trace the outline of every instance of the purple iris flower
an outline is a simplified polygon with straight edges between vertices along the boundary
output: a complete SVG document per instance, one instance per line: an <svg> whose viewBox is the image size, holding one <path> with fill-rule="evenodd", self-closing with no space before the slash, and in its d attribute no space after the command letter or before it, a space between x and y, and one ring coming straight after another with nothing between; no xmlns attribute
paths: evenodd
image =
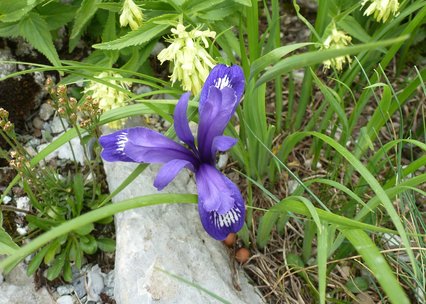
<svg viewBox="0 0 426 304"><path fill-rule="evenodd" d="M206 231L215 239L222 240L226 238L229 233L236 233L243 227L245 215L245 208L244 201L238 187L215 167L216 159L216 153L227 151L236 144L237 139L223 135L225 129L233 115L241 99L245 86L243 71L239 66L216 65L211 71L201 91L199 105L199 121L197 139L197 145L190 130L187 115L187 110L190 93L183 94L177 104L174 113L174 127L178 137L186 146L182 145L159 133L144 127L129 128L101 137L99 141L103 149L101 156L107 161L119 161L143 163L164 163L154 181L154 185L159 191L169 184L184 167L195 173L199 199L198 209L202 224Z"/></svg>

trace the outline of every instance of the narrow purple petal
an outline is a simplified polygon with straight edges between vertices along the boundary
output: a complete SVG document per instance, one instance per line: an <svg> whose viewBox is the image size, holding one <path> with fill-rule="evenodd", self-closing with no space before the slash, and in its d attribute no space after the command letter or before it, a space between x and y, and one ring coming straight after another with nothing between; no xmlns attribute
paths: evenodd
<svg viewBox="0 0 426 304"><path fill-rule="evenodd" d="M187 116L187 110L190 94L189 92L182 95L177 104L174 113L174 126L177 136L192 149L195 151L194 138L190 129Z"/></svg>
<svg viewBox="0 0 426 304"><path fill-rule="evenodd" d="M216 136L213 140L212 146L212 150L211 152L213 157L215 155L217 151L225 152L232 148L237 142L238 140L232 137L226 136Z"/></svg>
<svg viewBox="0 0 426 304"><path fill-rule="evenodd" d="M196 180L198 192L199 200L199 204L201 204L204 210L209 211L216 211L222 214L230 210L234 204L234 200L232 196L232 192L227 186L224 179L226 177L213 166L205 164L202 164L196 173Z"/></svg>
<svg viewBox="0 0 426 304"><path fill-rule="evenodd" d="M200 97L199 112L202 113L204 109L204 106L208 98L209 92L210 87L213 86L221 90L224 88L231 88L234 90L237 97L237 102L238 104L243 94L245 83L244 74L240 66L235 65L230 67L220 64L213 68L206 80L201 92Z"/></svg>
<svg viewBox="0 0 426 304"><path fill-rule="evenodd" d="M101 137L100 142L104 149L101 156L108 161L129 161L151 163L165 163L175 159L181 159L191 162L195 167L198 165L198 161L192 152L169 138L159 133L149 129L141 127L125 129L112 134Z"/></svg>
<svg viewBox="0 0 426 304"><path fill-rule="evenodd" d="M187 168L193 171L194 171L194 167L193 167L192 163L184 160L175 159L170 161L164 165L162 167L159 171L154 181L154 186L159 190L161 190L169 184L177 175L182 169L186 167Z"/></svg>
<svg viewBox="0 0 426 304"><path fill-rule="evenodd" d="M243 227L245 216L245 207L243 198L237 186L231 181L227 177L223 176L227 188L231 193L233 200L233 205L229 210L223 213L220 213L216 211L209 211L204 208L202 203L199 200L198 208L202 224L207 233L217 240L223 240L227 237L229 233L236 233Z"/></svg>
<svg viewBox="0 0 426 304"><path fill-rule="evenodd" d="M215 87L210 87L209 95L205 104L203 112L200 113L198 132L198 146L201 160L212 165L214 162L214 155L212 155L212 145L215 137L222 135L234 112L235 106L237 103L237 98L233 89L227 88L220 90Z"/></svg>
<svg viewBox="0 0 426 304"><path fill-rule="evenodd" d="M99 137L99 144L103 147L103 151L101 152L101 156L104 160L112 162L117 161L129 162L133 162L134 160L128 157L124 152L124 147L128 140L127 135L129 130L121 130L110 134Z"/></svg>

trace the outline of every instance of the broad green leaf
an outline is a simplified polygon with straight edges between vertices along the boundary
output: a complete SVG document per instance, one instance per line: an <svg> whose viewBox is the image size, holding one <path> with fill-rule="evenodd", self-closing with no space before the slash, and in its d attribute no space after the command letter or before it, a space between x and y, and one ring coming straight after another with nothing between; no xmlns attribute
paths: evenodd
<svg viewBox="0 0 426 304"><path fill-rule="evenodd" d="M93 45L94 48L105 50L117 50L125 48L131 46L141 46L149 42L153 39L162 35L168 29L170 25L164 24L156 24L153 22L147 22L142 25L139 29L132 31L121 37L115 40L98 44Z"/></svg>
<svg viewBox="0 0 426 304"><path fill-rule="evenodd" d="M77 11L75 15L74 24L71 32L70 39L70 51L74 48L79 39L81 35L83 30L92 18L96 12L98 8L97 6L98 0L83 0L80 7Z"/></svg>
<svg viewBox="0 0 426 304"><path fill-rule="evenodd" d="M115 240L108 238L98 238L97 240L98 248L103 251L106 252L114 252L116 247L116 243Z"/></svg>
<svg viewBox="0 0 426 304"><path fill-rule="evenodd" d="M20 35L18 23L1 23L0 21L0 37L16 37Z"/></svg>
<svg viewBox="0 0 426 304"><path fill-rule="evenodd" d="M96 239L91 235L90 234L80 237L80 245L82 250L87 254L94 254L97 250L97 244Z"/></svg>
<svg viewBox="0 0 426 304"><path fill-rule="evenodd" d="M59 28L65 25L69 22L72 21L76 13L77 7L66 4L64 4L57 2L50 2L37 8L38 13L46 20L49 30L54 30Z"/></svg>
<svg viewBox="0 0 426 304"><path fill-rule="evenodd" d="M407 36L398 37L398 38L357 45L339 49L318 50L301 54L291 56L280 61L271 68L269 69L257 80L256 85L258 86L266 82L274 79L278 76L285 74L293 70L313 65L319 64L326 60L341 56L357 54L364 51L377 49L377 48L403 42L409 37Z"/></svg>
<svg viewBox="0 0 426 304"><path fill-rule="evenodd" d="M45 55L50 62L55 66L62 66L52 40L48 25L44 19L38 14L34 12L31 12L23 19L19 23L20 35L24 37L30 44L44 55Z"/></svg>
<svg viewBox="0 0 426 304"><path fill-rule="evenodd" d="M350 242L361 256L372 273L388 296L391 303L405 304L409 304L410 302L401 285L395 276L394 273L377 247L367 234L367 233L361 230L347 229L342 229L341 232Z"/></svg>
<svg viewBox="0 0 426 304"><path fill-rule="evenodd" d="M365 31L364 27L360 25L356 19L349 15L342 20L337 23L338 27L345 31L346 32L351 36L355 38L364 43L366 43L372 40L371 36Z"/></svg>
<svg viewBox="0 0 426 304"><path fill-rule="evenodd" d="M85 225L74 230L74 232L81 236L83 236L87 235L91 232L93 231L94 227L93 223L91 223L86 225Z"/></svg>
<svg viewBox="0 0 426 304"><path fill-rule="evenodd" d="M29 12L39 3L44 0L31 1L29 4L26 0L2 0L0 3L0 22L15 22L21 19Z"/></svg>
<svg viewBox="0 0 426 304"><path fill-rule="evenodd" d="M269 240L271 235L271 232L277 221L280 215L278 212L266 212L261 218L259 222L259 223L256 236L256 243L257 247L261 248L261 249L265 247Z"/></svg>

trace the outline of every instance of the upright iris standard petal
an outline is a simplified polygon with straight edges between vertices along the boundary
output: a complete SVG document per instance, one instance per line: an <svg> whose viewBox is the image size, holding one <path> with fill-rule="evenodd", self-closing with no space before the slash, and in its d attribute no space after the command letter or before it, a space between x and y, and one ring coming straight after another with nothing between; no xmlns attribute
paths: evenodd
<svg viewBox="0 0 426 304"><path fill-rule="evenodd" d="M200 114L198 133L198 144L201 161L213 164L215 160L212 150L213 139L218 136L222 135L233 114L233 109L238 102L234 89L229 88L225 88L221 90L215 87L211 87L209 92L208 99L205 103L203 110Z"/></svg>
<svg viewBox="0 0 426 304"><path fill-rule="evenodd" d="M194 138L189 127L188 119L186 114L187 110L190 93L188 92L183 94L179 100L176 106L174 113L174 126L177 136L185 143L194 151L196 150L194 142Z"/></svg>
<svg viewBox="0 0 426 304"><path fill-rule="evenodd" d="M214 155L215 155L217 151L223 152L227 151L233 147L237 142L237 141L235 138L226 136L216 136L213 140L211 153Z"/></svg>
<svg viewBox="0 0 426 304"><path fill-rule="evenodd" d="M231 192L231 196L233 200L233 207L223 214L216 211L209 211L204 208L202 204L198 203L198 208L202 225L209 235L218 240L223 240L227 237L229 233L236 233L241 229L244 223L245 215L245 208L244 201L240 192L236 185L225 176L223 174L222 177L228 190ZM198 186L198 179L197 184Z"/></svg>
<svg viewBox="0 0 426 304"><path fill-rule="evenodd" d="M235 92L238 102L240 101L244 90L245 83L244 74L241 67L235 65L230 67L221 64L214 67L207 78L201 92L200 98L199 111L201 113L203 112L205 103L207 102L209 93L210 87L215 87L221 90L225 88L232 88ZM232 115L235 110L237 105L235 105Z"/></svg>

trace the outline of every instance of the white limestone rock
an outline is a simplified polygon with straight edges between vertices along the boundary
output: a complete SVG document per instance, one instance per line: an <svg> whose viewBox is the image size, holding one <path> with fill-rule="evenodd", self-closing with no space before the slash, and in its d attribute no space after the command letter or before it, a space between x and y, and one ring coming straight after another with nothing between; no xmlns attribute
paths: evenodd
<svg viewBox="0 0 426 304"><path fill-rule="evenodd" d="M166 204L130 210L116 215L116 224L117 244L115 274L115 288L114 293L117 303L124 304L134 304L153 303L157 304L188 303L215 303L214 299L206 293L170 275L171 274L198 285L232 303L262 303L261 297L257 294L253 286L249 285L245 274L241 271L237 273L241 291L235 289L233 283L228 249L221 243L211 238L204 230L200 222L196 205L188 204ZM159 193L152 185L158 168L150 166L136 179L113 199L115 203L138 196ZM105 168L110 191L114 191L135 168L136 164L119 162L111 163L105 162ZM170 193L196 193L195 185L188 173L184 170L164 191Z"/></svg>

